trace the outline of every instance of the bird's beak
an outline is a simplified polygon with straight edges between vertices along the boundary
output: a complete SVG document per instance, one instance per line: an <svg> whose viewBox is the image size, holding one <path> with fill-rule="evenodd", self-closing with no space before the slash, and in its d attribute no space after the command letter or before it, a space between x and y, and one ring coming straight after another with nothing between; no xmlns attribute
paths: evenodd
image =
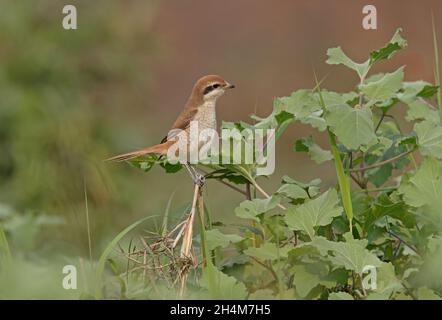
<svg viewBox="0 0 442 320"><path fill-rule="evenodd" d="M231 89L235 88L235 85L228 83L226 83L225 88L227 89Z"/></svg>

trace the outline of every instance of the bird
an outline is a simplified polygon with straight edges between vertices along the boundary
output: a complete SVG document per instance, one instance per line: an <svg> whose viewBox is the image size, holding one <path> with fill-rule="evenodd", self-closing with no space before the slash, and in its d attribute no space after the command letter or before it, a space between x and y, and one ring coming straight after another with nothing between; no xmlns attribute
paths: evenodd
<svg viewBox="0 0 442 320"><path fill-rule="evenodd" d="M189 137L190 131L190 125L192 121L198 121L198 130L210 129L217 130L216 109L216 102L227 90L235 88L235 85L228 82L218 75L207 75L198 79L194 85L190 95L182 111L177 118L169 131L168 135L164 137L160 143L146 148L114 156L105 160L107 161L122 162L150 154L167 155L169 149L177 142L175 138L178 132L185 132ZM204 177L200 174L187 162L184 165L195 183L202 185L204 182Z"/></svg>

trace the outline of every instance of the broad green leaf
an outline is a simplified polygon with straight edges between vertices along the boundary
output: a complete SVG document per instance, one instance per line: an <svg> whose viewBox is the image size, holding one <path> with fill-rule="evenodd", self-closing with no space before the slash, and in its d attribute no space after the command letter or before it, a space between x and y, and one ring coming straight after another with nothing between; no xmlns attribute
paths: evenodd
<svg viewBox="0 0 442 320"><path fill-rule="evenodd" d="M431 109L429 104L424 101L420 100L416 100L414 101L409 103L408 106L408 112L407 110L406 120L410 121L419 120L427 120L432 122L436 124L440 123L439 115L437 111Z"/></svg>
<svg viewBox="0 0 442 320"><path fill-rule="evenodd" d="M432 290L426 287L422 287L417 290L417 299L420 300L442 300L442 297L441 297L438 295Z"/></svg>
<svg viewBox="0 0 442 320"><path fill-rule="evenodd" d="M327 126L325 119L320 116L321 114L322 116L322 109L320 112L316 112L311 114L311 115L298 119L302 122L300 123L308 124L322 132L326 130Z"/></svg>
<svg viewBox="0 0 442 320"><path fill-rule="evenodd" d="M414 129L417 135L418 139L418 144L420 151L423 155L431 155L437 158L442 159L442 128L441 126L429 121L423 121L423 122L415 124Z"/></svg>
<svg viewBox="0 0 442 320"><path fill-rule="evenodd" d="M282 180L283 184L283 186L286 185L295 185L298 187L302 188L310 197L314 197L315 196L319 193L320 189L319 187L321 183L321 179L315 179L307 183L304 183L293 179L287 176L283 176ZM284 190L286 190L286 192L291 191L295 191L295 189L291 190L289 188ZM283 188L282 186L280 189ZM287 193L286 194L290 197Z"/></svg>
<svg viewBox="0 0 442 320"><path fill-rule="evenodd" d="M322 149L320 146L315 143L311 137L307 137L309 138L303 138L296 141L295 146L295 151L302 152L307 152L312 160L319 164L333 159L331 152L327 150Z"/></svg>
<svg viewBox="0 0 442 320"><path fill-rule="evenodd" d="M257 248L253 247L250 247L243 252L248 255L256 258L262 260L276 260L282 258L287 258L288 254L288 251L292 248L286 247L280 248L274 243L269 242L265 242L263 245Z"/></svg>
<svg viewBox="0 0 442 320"><path fill-rule="evenodd" d="M401 221L406 227L410 228L416 225L415 215L409 212L409 208L403 201L393 201L388 194L381 194L377 199L370 209L364 213L365 218L364 227L367 231L370 226L378 221L385 216L389 216Z"/></svg>
<svg viewBox="0 0 442 320"><path fill-rule="evenodd" d="M367 81L360 85L359 88L362 94L372 102L368 103L371 105L378 101L385 100L394 97L399 89L401 89L404 76L403 67L402 67L392 73L389 73L384 75L379 79L375 81Z"/></svg>
<svg viewBox="0 0 442 320"><path fill-rule="evenodd" d="M345 147L349 149L357 149L362 145L366 145L376 138L374 131L373 117L371 111L367 106L361 109L357 108L352 108L347 105L337 105L329 108L326 117L327 124L331 127L331 129Z"/></svg>
<svg viewBox="0 0 442 320"><path fill-rule="evenodd" d="M211 274L212 278L212 283L213 284L209 285L209 276L208 272L203 273L202 277L201 282L202 287L209 290L209 294L211 299L224 300L230 299L234 300L238 300L245 299L248 293L246 288L244 284L240 282L235 278L227 275L212 266Z"/></svg>
<svg viewBox="0 0 442 320"><path fill-rule="evenodd" d="M401 37L402 28L398 28L397 30L390 41L382 48L378 50L371 52L370 57L370 63L372 64L380 60L386 59L390 59L395 53L401 49L405 48L407 45L407 41Z"/></svg>
<svg viewBox="0 0 442 320"><path fill-rule="evenodd" d="M354 300L353 296L346 292L332 292L329 296L328 300Z"/></svg>
<svg viewBox="0 0 442 320"><path fill-rule="evenodd" d="M308 198L308 195L306 190L295 184L283 184L277 191L278 194L283 194L290 198L295 199L304 199Z"/></svg>
<svg viewBox="0 0 442 320"><path fill-rule="evenodd" d="M278 197L272 197L268 199L256 199L243 201L235 210L236 215L241 218L250 219L260 222L257 216L270 210L274 208L278 205L279 201Z"/></svg>
<svg viewBox="0 0 442 320"><path fill-rule="evenodd" d="M363 146L361 147L361 151L367 154L370 154L378 156L382 156L385 152L387 150L392 146L393 142L392 140L383 136L380 136L376 139L371 141L367 146Z"/></svg>
<svg viewBox="0 0 442 320"><path fill-rule="evenodd" d="M330 189L317 198L296 207L290 207L287 211L285 218L286 223L290 229L295 230L303 231L307 233L312 240L315 234L315 227L328 225L332 222L333 218L339 216L343 212L342 208L338 205L339 201L336 190L334 189Z"/></svg>
<svg viewBox="0 0 442 320"><path fill-rule="evenodd" d="M439 220L441 216L442 200L442 163L433 158L427 158L421 165L415 174L407 181L401 184L398 191L403 195L405 203L413 207L420 207L424 208L424 213L434 217Z"/></svg>
<svg viewBox="0 0 442 320"><path fill-rule="evenodd" d="M367 73L370 67L370 60L368 60L363 63L357 63L350 59L343 51L340 46L335 48L330 48L327 52L328 58L326 62L331 65L337 65L342 64L356 71L360 78L364 77Z"/></svg>
<svg viewBox="0 0 442 320"><path fill-rule="evenodd" d="M319 96L319 93L315 93L314 96L316 100L318 105L321 105L320 99L322 98L326 106L329 106L347 104L359 96L356 92L342 93L332 92L334 91L321 90L321 94Z"/></svg>
<svg viewBox="0 0 442 320"><path fill-rule="evenodd" d="M303 298L307 296L313 288L320 284L320 279L319 275L307 271L306 267L302 265L295 265L292 270L294 277L293 281L297 292Z"/></svg>
<svg viewBox="0 0 442 320"><path fill-rule="evenodd" d="M271 289L261 289L254 292L249 295L248 300L272 300L277 299L277 298Z"/></svg>
<svg viewBox="0 0 442 320"><path fill-rule="evenodd" d="M419 97L424 98L429 98L433 96L433 95L437 93L438 87L431 84L425 81L420 80L412 82L403 82L402 87L402 91L397 94L398 99L405 103L410 103L414 101Z"/></svg>
<svg viewBox="0 0 442 320"><path fill-rule="evenodd" d="M335 266L341 266L348 270L353 271L360 275L361 275L365 267L370 265L376 267L380 266L381 262L378 257L365 248L369 242L366 240L361 240L353 239L351 235L349 233L345 234L346 242L338 242L330 241L323 237L315 237L311 244L317 248L323 256L328 254L328 258Z"/></svg>
<svg viewBox="0 0 442 320"><path fill-rule="evenodd" d="M315 98L310 90L301 89L294 92L288 97L283 97L277 98L278 103L274 106L277 111L284 111L293 114L297 119L301 119L307 117L311 115L317 111L321 111L321 107Z"/></svg>
<svg viewBox="0 0 442 320"><path fill-rule="evenodd" d="M205 232L208 250L212 250L219 247L224 248L228 246L229 244L238 242L243 240L244 238L238 235L234 234L225 234L221 233L218 229L212 229Z"/></svg>
<svg viewBox="0 0 442 320"><path fill-rule="evenodd" d="M393 293L398 292L404 288L400 281L397 277L395 272L395 268L393 264L384 262L377 270L376 281L376 287L375 292L382 295L387 298L393 294Z"/></svg>

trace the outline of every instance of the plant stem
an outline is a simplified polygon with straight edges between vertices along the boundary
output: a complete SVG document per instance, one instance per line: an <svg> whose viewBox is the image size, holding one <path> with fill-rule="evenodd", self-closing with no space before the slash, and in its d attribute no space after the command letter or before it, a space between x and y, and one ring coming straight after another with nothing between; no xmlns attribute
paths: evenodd
<svg viewBox="0 0 442 320"><path fill-rule="evenodd" d="M347 217L349 221L349 226L350 232L352 235L352 229L353 211L350 190L350 184L349 177L345 173L342 161L336 144L336 140L333 134L328 130L331 149L334 159L335 167L342 200L343 204Z"/></svg>
<svg viewBox="0 0 442 320"><path fill-rule="evenodd" d="M391 158L365 167L353 168L349 169L350 172L364 171L370 169L376 168L384 165L398 160L410 154L416 150L415 148L412 149L407 151L403 153Z"/></svg>
<svg viewBox="0 0 442 320"><path fill-rule="evenodd" d="M396 187L386 187L382 188L379 188L367 189L355 191L355 192L359 193L364 192L364 193L369 192L375 192L388 191L395 190L398 188Z"/></svg>
<svg viewBox="0 0 442 320"><path fill-rule="evenodd" d="M256 258L252 256L250 256L252 259L253 260L268 270L269 270L272 275L277 282L279 282L278 277L275 271L269 266L263 262Z"/></svg>
<svg viewBox="0 0 442 320"><path fill-rule="evenodd" d="M9 245L7 240L6 235L1 224L0 225L0 256L1 258L2 254L5 256L5 260L9 262L12 258Z"/></svg>
<svg viewBox="0 0 442 320"><path fill-rule="evenodd" d="M440 123L442 124L442 95L440 87L440 72L439 53L436 30L434 20L434 16L432 12L432 18L433 40L434 52L435 58L434 56L435 66L434 74L435 78L435 84L439 87L437 93L437 103L439 110Z"/></svg>
<svg viewBox="0 0 442 320"><path fill-rule="evenodd" d="M258 185L256 181L254 181L253 184L256 189L257 190L264 196L269 199L272 197L263 189ZM277 206L284 210L287 210L287 208L281 204L278 204Z"/></svg>
<svg viewBox="0 0 442 320"><path fill-rule="evenodd" d="M198 197L198 210L200 233L201 246L201 250L203 258L203 262L204 260L206 262L202 264L204 271L204 266L208 259L207 252L208 254L207 245L205 234L204 211L204 206L203 197L201 193L200 193Z"/></svg>

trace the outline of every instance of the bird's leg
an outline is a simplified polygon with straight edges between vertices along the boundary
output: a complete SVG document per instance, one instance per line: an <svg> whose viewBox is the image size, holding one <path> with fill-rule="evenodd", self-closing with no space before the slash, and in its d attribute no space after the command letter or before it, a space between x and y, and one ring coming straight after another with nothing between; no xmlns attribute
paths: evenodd
<svg viewBox="0 0 442 320"><path fill-rule="evenodd" d="M184 165L192 179L194 183L195 184L199 186L200 188L204 185L205 181L205 179L204 175L201 174L194 168L188 163L184 164Z"/></svg>

